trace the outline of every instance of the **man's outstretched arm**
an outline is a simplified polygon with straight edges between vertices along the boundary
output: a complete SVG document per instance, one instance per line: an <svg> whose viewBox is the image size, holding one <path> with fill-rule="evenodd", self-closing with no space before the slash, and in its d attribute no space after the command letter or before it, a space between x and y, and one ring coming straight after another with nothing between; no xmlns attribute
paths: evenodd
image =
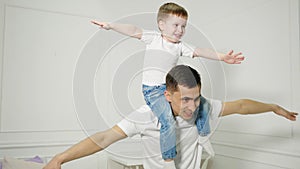
<svg viewBox="0 0 300 169"><path fill-rule="evenodd" d="M114 126L114 127L105 131L101 132L99 132L89 137L74 145L62 153L56 155L43 169L61 169L61 165L67 162L83 157L93 154L104 149L111 144L119 140L126 138L127 136L118 126Z"/></svg>
<svg viewBox="0 0 300 169"><path fill-rule="evenodd" d="M239 100L230 102L224 102L223 105L223 110L220 116L224 116L232 114L256 114L268 112L272 111L276 114L284 117L292 121L295 121L298 114L298 113L286 110L280 106L275 104L269 104L247 99L243 99Z"/></svg>

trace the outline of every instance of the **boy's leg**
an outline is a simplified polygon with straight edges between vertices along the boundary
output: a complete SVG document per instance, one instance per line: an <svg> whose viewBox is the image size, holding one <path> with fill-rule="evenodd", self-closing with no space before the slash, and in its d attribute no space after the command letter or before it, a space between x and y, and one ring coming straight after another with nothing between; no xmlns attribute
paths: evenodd
<svg viewBox="0 0 300 169"><path fill-rule="evenodd" d="M145 99L147 103L150 107L151 109L158 118L161 125L160 132L160 145L163 159L174 159L176 155L176 136L175 119L172 112L170 105L165 98L164 94L165 88L166 90L165 86L151 86L149 87L143 87L143 91Z"/></svg>
<svg viewBox="0 0 300 169"><path fill-rule="evenodd" d="M200 100L200 104L198 108L195 110L198 112L196 120L196 123L195 121L198 131L199 135L202 136L207 136L210 132L209 118L209 114L211 107L210 103L203 97L201 95Z"/></svg>

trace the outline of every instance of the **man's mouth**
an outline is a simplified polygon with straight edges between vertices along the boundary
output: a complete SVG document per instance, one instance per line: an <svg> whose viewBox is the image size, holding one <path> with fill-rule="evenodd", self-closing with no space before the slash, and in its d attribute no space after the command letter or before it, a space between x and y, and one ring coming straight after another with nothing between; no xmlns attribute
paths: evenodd
<svg viewBox="0 0 300 169"><path fill-rule="evenodd" d="M189 118L193 116L193 112L188 110L187 110L185 111L184 112L185 116Z"/></svg>

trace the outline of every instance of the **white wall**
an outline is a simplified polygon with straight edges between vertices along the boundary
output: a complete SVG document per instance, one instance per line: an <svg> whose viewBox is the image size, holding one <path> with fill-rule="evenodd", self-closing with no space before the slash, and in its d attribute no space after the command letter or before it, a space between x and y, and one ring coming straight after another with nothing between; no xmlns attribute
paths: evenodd
<svg viewBox="0 0 300 169"><path fill-rule="evenodd" d="M97 27L88 22L94 18L106 21L119 21L136 24L144 28L155 29L155 12L162 3L136 0L120 4L115 0L110 1L90 0L54 0L50 1L30 0L1 0L0 5L0 50L1 80L0 143L0 155L22 156L40 155L48 158L97 130L109 128L125 115L143 103L139 85L141 65L144 46L139 42L111 32L98 31ZM241 1L233 0L223 1L219 0L203 1L188 2L175 1L184 6L190 13L188 30L184 40L197 46L212 47L224 52L230 49L243 52L247 59L240 65L228 65L206 60L180 60L198 68L201 72L203 80L203 92L206 96L224 100L232 100L240 98L249 98L276 103L295 111L300 111L300 88L299 29L299 2L295 0L263 0ZM300 149L300 121L293 123L269 113L264 115L240 117L234 116L223 118L218 126L212 139L217 155L210 165L211 168L287 168L299 167ZM105 152L79 162L68 164L72 167L90 165L96 168L105 168Z"/></svg>

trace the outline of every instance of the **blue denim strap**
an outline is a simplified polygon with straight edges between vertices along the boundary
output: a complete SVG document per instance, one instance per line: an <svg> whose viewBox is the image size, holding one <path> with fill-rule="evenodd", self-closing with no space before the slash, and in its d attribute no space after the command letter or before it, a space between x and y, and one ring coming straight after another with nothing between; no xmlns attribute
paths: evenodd
<svg viewBox="0 0 300 169"><path fill-rule="evenodd" d="M199 135L202 136L208 136L206 135L210 134L209 116L211 105L205 98L201 96L200 99L200 104L197 110L195 111L198 111L198 116L197 114L196 123L195 121L198 131Z"/></svg>

